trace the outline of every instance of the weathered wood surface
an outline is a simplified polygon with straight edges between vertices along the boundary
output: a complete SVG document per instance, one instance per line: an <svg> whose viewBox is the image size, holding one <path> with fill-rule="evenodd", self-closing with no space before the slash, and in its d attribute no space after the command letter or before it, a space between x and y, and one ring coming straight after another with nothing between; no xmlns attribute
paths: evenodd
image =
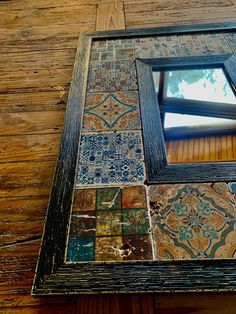
<svg viewBox="0 0 236 314"><path fill-rule="evenodd" d="M0 52L1 56L0 73L0 117L1 121L0 146L0 296L0 313L22 313L26 314L37 313L73 313L112 314L125 313L134 314L157 313L170 314L174 313L221 314L235 313L236 303L234 294L183 294L108 296L50 297L38 298L30 296L31 289L50 189L59 144L64 112L79 33L95 30L97 7L104 3L110 4L110 0L40 0L36 1L26 0L12 0L8 1L0 1ZM235 1L225 0L166 1L124 0L124 6L126 28L147 27L184 23L232 21L236 18ZM110 15L105 12L102 18Z"/></svg>

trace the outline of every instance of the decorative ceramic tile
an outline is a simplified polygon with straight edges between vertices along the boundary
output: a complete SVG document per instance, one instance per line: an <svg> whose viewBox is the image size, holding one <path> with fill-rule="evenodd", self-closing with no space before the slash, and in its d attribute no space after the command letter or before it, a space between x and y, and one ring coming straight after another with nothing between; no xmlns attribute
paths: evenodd
<svg viewBox="0 0 236 314"><path fill-rule="evenodd" d="M124 260L151 260L153 259L152 254L152 248L150 238L149 236L128 236L123 238L123 249L126 251L126 255L124 256Z"/></svg>
<svg viewBox="0 0 236 314"><path fill-rule="evenodd" d="M122 235L121 213L121 210L115 210L109 211L105 210L107 211L101 211L97 212L97 219L96 232L96 236L117 236Z"/></svg>
<svg viewBox="0 0 236 314"><path fill-rule="evenodd" d="M146 192L145 187L141 186L133 186L129 187L126 187L126 188L122 190L122 207L125 208L146 208L147 204L146 199Z"/></svg>
<svg viewBox="0 0 236 314"><path fill-rule="evenodd" d="M145 235L149 234L149 220L148 213L147 209L123 209L122 212L122 222L123 235Z"/></svg>
<svg viewBox="0 0 236 314"><path fill-rule="evenodd" d="M95 236L96 226L96 213L91 211L86 211L78 213L73 213L71 218L70 229L70 236Z"/></svg>
<svg viewBox="0 0 236 314"><path fill-rule="evenodd" d="M98 261L112 261L123 260L123 257L125 253L123 246L122 238L121 236L117 236L115 237L97 237L96 240L96 247L95 260Z"/></svg>
<svg viewBox="0 0 236 314"><path fill-rule="evenodd" d="M101 131L112 130L135 129L140 129L141 123L140 119L139 108L138 93L135 91L128 91L124 92L104 93L96 93L88 94L86 100L84 112L83 123L83 131Z"/></svg>
<svg viewBox="0 0 236 314"><path fill-rule="evenodd" d="M172 258L177 259L215 258L219 249L223 247L226 250L233 245L235 245L236 240L233 240L236 236L234 229L236 209L235 203L229 190L229 186L225 183L221 183L207 184L179 184L151 186L149 192L152 221L152 230L154 238L156 242L156 259ZM224 239L232 237L233 242L226 244ZM234 237L231 236L233 231Z"/></svg>
<svg viewBox="0 0 236 314"><path fill-rule="evenodd" d="M121 61L119 62L91 62L89 70L88 82L87 91L90 92L110 91L133 90L137 90L137 82L135 64L133 61Z"/></svg>
<svg viewBox="0 0 236 314"><path fill-rule="evenodd" d="M69 237L68 246L67 258L67 262L90 261L94 261L94 250L95 248L94 237L85 237L79 236L81 237Z"/></svg>
<svg viewBox="0 0 236 314"><path fill-rule="evenodd" d="M108 184L127 183L144 182L143 154L142 147L142 137L140 131L134 131L132 132L100 133L82 135L78 168L77 185Z"/></svg>
<svg viewBox="0 0 236 314"><path fill-rule="evenodd" d="M121 192L120 188L114 188L107 188L97 189L97 199L96 206L97 210L107 210L120 209L121 207Z"/></svg>
<svg viewBox="0 0 236 314"><path fill-rule="evenodd" d="M96 204L96 190L94 189L82 189L84 190L75 189L74 195L73 206L73 212L82 211L91 211L95 210Z"/></svg>
<svg viewBox="0 0 236 314"><path fill-rule="evenodd" d="M127 186L125 187L115 187L77 190L75 194L79 204L79 195L84 203L85 195L89 195L93 199L92 204L94 204L94 190L95 192L95 204L96 210L91 210L95 205L82 207L87 209L80 211L77 206L72 212L69 234L69 238L67 258L67 262L102 261L114 261L127 259L130 260L153 260L150 227L150 222L146 200L146 190L145 186Z"/></svg>
<svg viewBox="0 0 236 314"><path fill-rule="evenodd" d="M234 193L236 193L236 182L231 182L233 183L229 183L229 187L231 192Z"/></svg>
<svg viewBox="0 0 236 314"><path fill-rule="evenodd" d="M166 36L150 37L133 39L135 47L135 58L158 58L163 57L186 56L195 56L217 54L228 53L232 53L232 50L226 39L223 34L202 34L200 35L182 35L178 36L174 35L170 36Z"/></svg>
<svg viewBox="0 0 236 314"><path fill-rule="evenodd" d="M93 41L91 51L91 61L108 61L121 60L125 60L134 59L133 43L132 39L118 39L116 40L107 40Z"/></svg>

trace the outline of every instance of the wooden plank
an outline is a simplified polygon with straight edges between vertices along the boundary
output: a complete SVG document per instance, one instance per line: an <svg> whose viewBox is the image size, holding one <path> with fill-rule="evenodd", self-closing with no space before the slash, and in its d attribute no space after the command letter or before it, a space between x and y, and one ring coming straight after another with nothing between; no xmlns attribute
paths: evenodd
<svg viewBox="0 0 236 314"><path fill-rule="evenodd" d="M45 161L56 160L58 150L60 141L60 134L45 134L41 135L35 134L29 134L31 135L5 136L0 136L0 163L8 162L31 161Z"/></svg>
<svg viewBox="0 0 236 314"><path fill-rule="evenodd" d="M26 92L22 93L16 93L0 94L0 113L8 113L25 112L50 111L65 110L68 96L68 91L65 91L63 87L59 86L54 86L53 91L47 92L42 92L30 93ZM53 113L51 111L51 116Z"/></svg>
<svg viewBox="0 0 236 314"><path fill-rule="evenodd" d="M2 113L0 116L0 133L3 137L3 135L9 135L30 134L44 134L49 133L60 134L63 123L64 115L64 110L59 110L57 111L52 111L30 112L8 113Z"/></svg>
<svg viewBox="0 0 236 314"><path fill-rule="evenodd" d="M164 1L158 2L143 1L142 3L125 3L126 28L148 27L161 26L185 24L213 22L218 22L235 21L236 10L236 6L229 1L210 1L210 6L208 1L194 1L195 5L192 8L192 1L188 2L181 0L183 1L174 2L168 1L166 5ZM170 7L166 7L167 4Z"/></svg>
<svg viewBox="0 0 236 314"><path fill-rule="evenodd" d="M0 164L0 198L9 197L20 197L47 196L49 195L55 164L55 161L43 161L41 162L28 162L6 163Z"/></svg>
<svg viewBox="0 0 236 314"><path fill-rule="evenodd" d="M124 10L123 2L116 2L112 3L104 3L98 4L97 14L96 25L96 30L102 31L116 29L125 29L125 25Z"/></svg>

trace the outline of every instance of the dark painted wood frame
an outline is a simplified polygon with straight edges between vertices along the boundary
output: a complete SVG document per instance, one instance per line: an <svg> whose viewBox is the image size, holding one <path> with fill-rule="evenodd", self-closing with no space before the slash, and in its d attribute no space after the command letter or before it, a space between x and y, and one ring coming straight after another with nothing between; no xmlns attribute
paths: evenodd
<svg viewBox="0 0 236 314"><path fill-rule="evenodd" d="M212 32L236 32L236 23L222 23L200 25L167 27L147 29L87 33L80 36L79 45L76 56L73 74L65 118L64 127L51 193L37 267L32 291L33 295L96 293L153 292L181 291L236 290L236 265L234 260L165 261L111 262L92 262L68 264L64 262L67 235L76 174L76 169L83 109L85 98L91 41L98 39L105 39L135 37L143 36L184 34Z"/></svg>
<svg viewBox="0 0 236 314"><path fill-rule="evenodd" d="M236 80L236 55L220 55L193 57L177 57L154 59L137 59L136 62L138 81L143 133L144 148L147 173L147 184L166 183L199 182L236 181L236 162L221 162L173 164L168 164L160 112L154 84L152 71L164 71L188 69L210 68L221 67L229 78L229 80L235 94ZM236 111L234 105L228 105L224 107L226 112L236 118ZM186 113L191 114L191 108L188 113L187 106L182 105L180 109L184 107ZM201 102L198 102L199 114L201 114ZM209 105L212 111L214 107L214 105Z"/></svg>

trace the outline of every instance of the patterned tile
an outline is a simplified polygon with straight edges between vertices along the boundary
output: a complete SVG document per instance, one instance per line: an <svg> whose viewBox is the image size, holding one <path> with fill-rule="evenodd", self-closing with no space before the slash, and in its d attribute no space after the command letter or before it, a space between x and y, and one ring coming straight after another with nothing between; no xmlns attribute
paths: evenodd
<svg viewBox="0 0 236 314"><path fill-rule="evenodd" d="M91 211L85 211L83 212L78 213L80 214L74 213L72 214L70 226L70 236L95 236L96 226L96 213Z"/></svg>
<svg viewBox="0 0 236 314"><path fill-rule="evenodd" d="M94 250L95 248L94 237L69 237L68 246L67 258L67 262L89 261L93 261L94 259Z"/></svg>
<svg viewBox="0 0 236 314"><path fill-rule="evenodd" d="M133 43L132 39L119 39L115 40L107 40L93 41L91 51L91 61L108 61L121 60L125 60L134 59L134 52Z"/></svg>
<svg viewBox="0 0 236 314"><path fill-rule="evenodd" d="M73 212L82 211L94 211L96 206L96 190L94 189L82 189L84 190L75 189L74 195L73 206Z"/></svg>
<svg viewBox="0 0 236 314"><path fill-rule="evenodd" d="M120 188L105 188L101 189L97 189L97 199L96 206L97 210L105 210L120 209L121 207L121 193Z"/></svg>
<svg viewBox="0 0 236 314"><path fill-rule="evenodd" d="M91 62L89 70L87 89L88 92L112 91L133 90L137 90L137 82L135 64L133 61L121 61L119 62Z"/></svg>
<svg viewBox="0 0 236 314"><path fill-rule="evenodd" d="M122 235L121 213L121 210L117 210L109 211L105 210L107 211L101 211L97 212L97 221L96 232L96 236L117 236Z"/></svg>
<svg viewBox="0 0 236 314"><path fill-rule="evenodd" d="M182 35L178 36L174 35L170 36L166 36L150 37L133 39L135 48L135 58L158 58L163 57L186 56L211 55L217 54L228 53L233 53L229 43L230 37L225 38L224 34L202 34L200 35Z"/></svg>
<svg viewBox="0 0 236 314"><path fill-rule="evenodd" d="M225 183L221 183L207 184L180 184L151 186L149 192L152 221L152 231L156 245L156 258L161 259L172 258L177 259L216 258L219 250L226 250L235 245L235 233L234 229L236 209L235 203L229 190L229 186ZM226 238L231 238L233 242L226 243ZM231 236L234 232L234 237Z"/></svg>
<svg viewBox="0 0 236 314"><path fill-rule="evenodd" d="M153 259L152 254L152 247L151 243L150 238L149 236L128 236L123 238L123 249L127 252L123 259L126 260L151 260Z"/></svg>
<svg viewBox="0 0 236 314"><path fill-rule="evenodd" d="M127 187L122 190L122 207L125 208L146 208L147 204L146 199L146 190L144 186L130 186L132 187Z"/></svg>
<svg viewBox="0 0 236 314"><path fill-rule="evenodd" d="M88 94L86 100L84 112L83 123L83 131L102 131L111 130L136 129L140 129L141 123L140 119L139 108L138 93L135 91L128 91L124 92L104 93L96 93Z"/></svg>
<svg viewBox="0 0 236 314"><path fill-rule="evenodd" d="M106 184L128 183L143 182L144 180L143 157L141 131L134 131L132 132L100 133L82 135L78 168L77 185Z"/></svg>
<svg viewBox="0 0 236 314"><path fill-rule="evenodd" d="M112 261L123 260L123 257L125 253L123 246L122 237L118 236L114 237L97 237L96 240L96 247L95 260L98 261Z"/></svg>
<svg viewBox="0 0 236 314"><path fill-rule="evenodd" d="M122 222L123 235L145 235L149 233L149 219L147 209L123 209L122 212L122 218L123 224Z"/></svg>

